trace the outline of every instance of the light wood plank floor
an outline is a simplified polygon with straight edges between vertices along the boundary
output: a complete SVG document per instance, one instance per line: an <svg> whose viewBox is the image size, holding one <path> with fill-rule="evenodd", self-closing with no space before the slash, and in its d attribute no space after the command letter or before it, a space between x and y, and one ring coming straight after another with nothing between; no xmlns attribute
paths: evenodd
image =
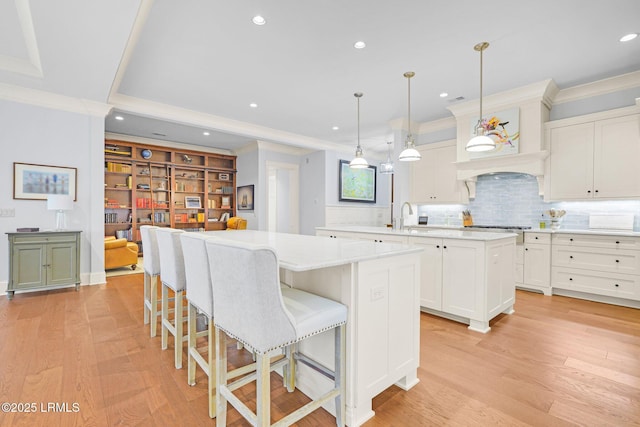
<svg viewBox="0 0 640 427"><path fill-rule="evenodd" d="M466 326L425 314L421 314L421 352L420 383L407 393L393 386L374 399L375 416L365 426L516 426L520 425L549 426L581 425L588 426L640 426L640 311L556 296L551 297L517 291L516 314L509 316L501 315L491 323L492 331L486 335L466 330ZM186 366L180 371L173 367L172 338L169 350L160 351L160 338L148 338L148 328L142 325L142 274L108 278L108 285L83 287L77 293L72 289L16 295L12 302L0 297L0 401L30 406L36 413L0 412L0 426L186 426L213 425L207 414L206 378L198 369L197 386L186 385ZM272 416L274 420L307 400L301 393L286 394L279 379L274 373ZM333 417L320 409L300 422L299 426L335 426ZM230 357L244 364L250 357L230 345ZM242 426L247 424L231 409L228 420L230 425ZM250 399L253 391L252 385L239 390L243 398Z"/></svg>

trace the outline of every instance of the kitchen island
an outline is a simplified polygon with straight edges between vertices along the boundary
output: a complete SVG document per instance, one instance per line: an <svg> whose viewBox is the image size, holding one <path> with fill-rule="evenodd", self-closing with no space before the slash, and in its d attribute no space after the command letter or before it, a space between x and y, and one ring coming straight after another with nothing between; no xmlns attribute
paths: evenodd
<svg viewBox="0 0 640 427"><path fill-rule="evenodd" d="M484 333L490 331L489 321L501 313L512 314L515 301L515 270L516 234L457 230L416 228L401 230L379 227L353 226L337 226L335 227L317 227L317 235L343 239L369 240L375 243L393 242L417 246L424 249L421 255L421 278L420 305L423 311L464 323L469 324L469 329Z"/></svg>
<svg viewBox="0 0 640 427"><path fill-rule="evenodd" d="M418 383L417 370L419 364L420 332L420 248L414 246L349 240L338 240L301 235L244 230L206 232L216 237L250 243L272 246L279 257L281 281L291 286L341 302L348 307L347 340L346 423L350 426L358 426L376 414L372 410L372 398L394 384L406 391ZM308 339L300 343L298 350L332 369L334 364L334 340L331 331ZM333 382L305 365L299 362L295 386L313 399L333 388ZM324 408L335 415L334 402L330 401Z"/></svg>

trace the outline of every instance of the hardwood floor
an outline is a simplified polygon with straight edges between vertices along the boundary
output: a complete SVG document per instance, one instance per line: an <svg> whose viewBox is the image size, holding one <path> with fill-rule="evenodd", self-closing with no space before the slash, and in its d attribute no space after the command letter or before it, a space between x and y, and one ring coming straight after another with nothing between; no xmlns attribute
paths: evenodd
<svg viewBox="0 0 640 427"><path fill-rule="evenodd" d="M421 314L421 352L420 383L407 393L393 386L374 399L375 416L365 426L516 426L520 425L549 426L579 425L592 426L640 426L640 311L557 296L549 297L518 290L515 314L500 316L491 323L492 331L487 334L472 332L463 325L426 314ZM82 287L78 293L72 289L16 295L12 302L0 297L0 402L16 403L12 409L32 409L32 413L0 412L0 426L194 426L215 424L207 415L207 379L198 369L197 386L191 387L186 384L186 366L180 371L173 367L172 339L167 351L160 351L160 337L150 338L142 320L142 274L109 278L107 285ZM274 373L272 415L274 421L307 398L300 393L287 394ZM298 426L332 426L336 420L320 409L300 422ZM230 345L230 357L243 362L251 357ZM228 418L230 426L248 425L231 409ZM254 387L247 386L239 391L250 400Z"/></svg>

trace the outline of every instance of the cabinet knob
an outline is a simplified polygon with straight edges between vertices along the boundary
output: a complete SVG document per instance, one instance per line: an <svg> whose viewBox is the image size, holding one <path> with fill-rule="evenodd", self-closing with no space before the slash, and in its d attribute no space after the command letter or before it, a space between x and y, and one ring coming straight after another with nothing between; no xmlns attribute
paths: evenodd
<svg viewBox="0 0 640 427"><path fill-rule="evenodd" d="M571 259L573 259L573 256L571 255L568 257Z"/></svg>
<svg viewBox="0 0 640 427"><path fill-rule="evenodd" d="M440 248L440 245L436 245L436 248Z"/></svg>
<svg viewBox="0 0 640 427"><path fill-rule="evenodd" d="M595 193L598 193L598 190L596 188Z"/></svg>
<svg viewBox="0 0 640 427"><path fill-rule="evenodd" d="M535 239L538 240L538 238L539 237L535 236Z"/></svg>
<svg viewBox="0 0 640 427"><path fill-rule="evenodd" d="M620 261L616 259L615 262L617 263L621 262Z"/></svg>
<svg viewBox="0 0 640 427"><path fill-rule="evenodd" d="M587 193L590 194L591 192L591 190L587 190Z"/></svg>
<svg viewBox="0 0 640 427"><path fill-rule="evenodd" d="M618 244L621 242L617 241L614 243Z"/></svg>
<svg viewBox="0 0 640 427"><path fill-rule="evenodd" d="M573 238L568 239L571 241L573 241Z"/></svg>
<svg viewBox="0 0 640 427"><path fill-rule="evenodd" d="M572 281L573 279L574 278L569 278L569 281Z"/></svg>
<svg viewBox="0 0 640 427"><path fill-rule="evenodd" d="M448 248L446 247L448 246L443 246L444 249Z"/></svg>
<svg viewBox="0 0 640 427"><path fill-rule="evenodd" d="M619 284L616 284L613 286L618 287L619 287Z"/></svg>
<svg viewBox="0 0 640 427"><path fill-rule="evenodd" d="M528 248L525 248L525 251L528 251Z"/></svg>

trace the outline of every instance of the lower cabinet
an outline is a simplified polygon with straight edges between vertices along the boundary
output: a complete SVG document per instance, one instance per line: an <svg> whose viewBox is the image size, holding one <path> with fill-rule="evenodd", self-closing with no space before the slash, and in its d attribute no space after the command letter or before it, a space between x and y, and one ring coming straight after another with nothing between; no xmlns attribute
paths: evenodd
<svg viewBox="0 0 640 427"><path fill-rule="evenodd" d="M523 271L523 287L542 291L546 295L551 295L550 277L551 271L551 235L545 233L525 232L523 251L524 260Z"/></svg>
<svg viewBox="0 0 640 427"><path fill-rule="evenodd" d="M12 299L15 291L53 288L68 285L74 285L78 288L80 281L79 274L80 252L80 231L65 231L61 232L8 233L9 246L9 281L7 291L8 299Z"/></svg>
<svg viewBox="0 0 640 427"><path fill-rule="evenodd" d="M450 315L468 320L470 329L486 333L490 330L489 321L502 312L512 313L515 297L514 276L515 240L508 239L488 242L457 239L448 239L417 237L409 237L409 244L423 247L421 266L421 307L439 312L434 314Z"/></svg>
<svg viewBox="0 0 640 427"><path fill-rule="evenodd" d="M552 270L551 279L553 288L624 299L640 301L640 238L636 237L605 235L559 234L553 235L552 244Z"/></svg>

